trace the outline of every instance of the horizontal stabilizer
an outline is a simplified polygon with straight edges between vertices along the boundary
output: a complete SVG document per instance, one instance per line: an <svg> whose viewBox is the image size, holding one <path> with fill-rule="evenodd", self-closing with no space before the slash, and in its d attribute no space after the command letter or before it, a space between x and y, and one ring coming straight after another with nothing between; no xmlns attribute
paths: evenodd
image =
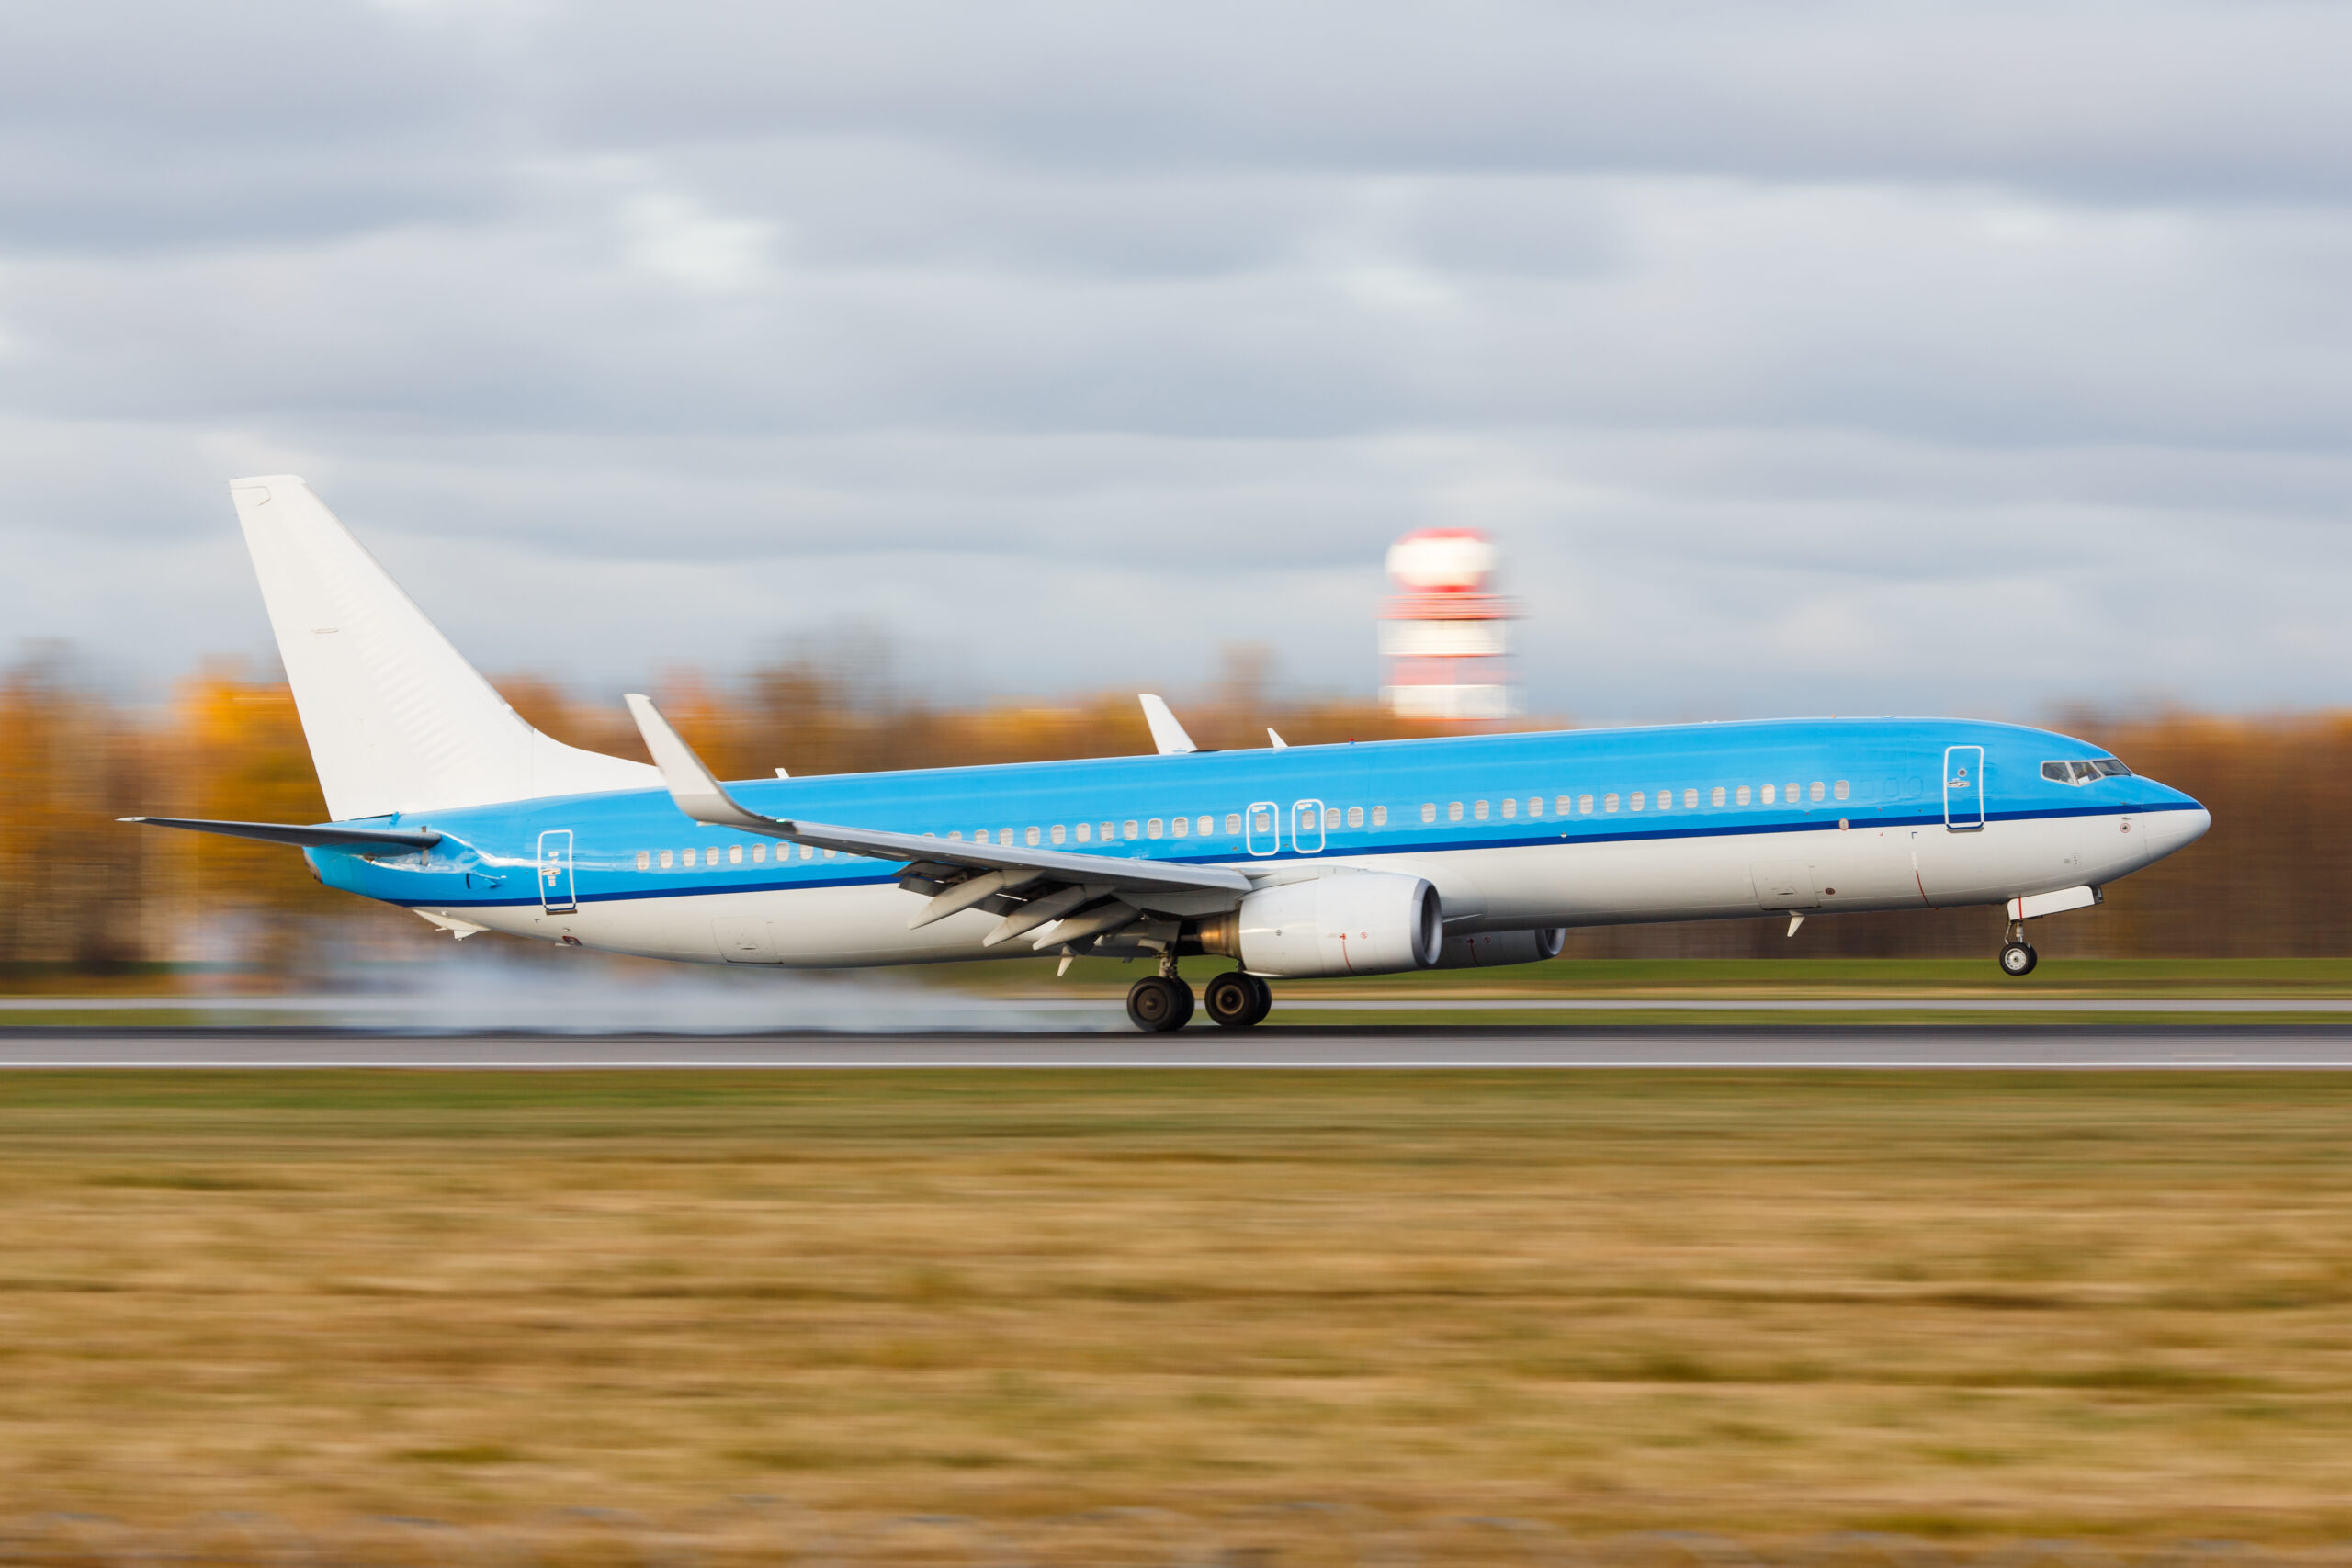
<svg viewBox="0 0 2352 1568"><path fill-rule="evenodd" d="M429 829L374 829L325 825L313 826L228 820L171 818L155 817L130 817L118 819L127 823L152 825L303 847L355 847L421 851L439 842L444 835Z"/></svg>

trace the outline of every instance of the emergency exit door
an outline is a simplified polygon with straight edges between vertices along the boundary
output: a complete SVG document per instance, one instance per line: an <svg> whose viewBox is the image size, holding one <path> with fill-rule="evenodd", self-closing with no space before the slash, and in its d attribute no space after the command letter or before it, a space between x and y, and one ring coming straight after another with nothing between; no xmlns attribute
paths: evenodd
<svg viewBox="0 0 2352 1568"><path fill-rule="evenodd" d="M573 834L571 829L552 829L542 832L538 841L538 881L543 911L548 914L572 913L576 908L573 871Z"/></svg>
<svg viewBox="0 0 2352 1568"><path fill-rule="evenodd" d="M1980 746L1950 746L1945 751L1943 793L1945 825L1951 831L1972 831L1983 829L1985 821L1984 766L1984 749Z"/></svg>

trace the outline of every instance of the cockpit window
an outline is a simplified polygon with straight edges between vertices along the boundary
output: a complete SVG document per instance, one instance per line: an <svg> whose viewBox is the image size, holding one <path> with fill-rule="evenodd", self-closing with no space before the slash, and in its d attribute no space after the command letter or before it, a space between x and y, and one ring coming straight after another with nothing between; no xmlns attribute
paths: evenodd
<svg viewBox="0 0 2352 1568"><path fill-rule="evenodd" d="M2041 774L2045 779L2073 785L2086 784L2104 777L2131 776L2131 769L2112 757L2088 761L2046 761L2041 766Z"/></svg>

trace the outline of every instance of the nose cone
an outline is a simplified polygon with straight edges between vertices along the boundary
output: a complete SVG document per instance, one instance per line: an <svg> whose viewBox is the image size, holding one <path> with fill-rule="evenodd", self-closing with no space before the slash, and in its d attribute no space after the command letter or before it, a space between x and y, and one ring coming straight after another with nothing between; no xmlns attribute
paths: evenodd
<svg viewBox="0 0 2352 1568"><path fill-rule="evenodd" d="M2185 793L2158 785L2157 796L2144 805L2143 821L2150 861L2160 859L2202 838L2211 827L2211 812Z"/></svg>

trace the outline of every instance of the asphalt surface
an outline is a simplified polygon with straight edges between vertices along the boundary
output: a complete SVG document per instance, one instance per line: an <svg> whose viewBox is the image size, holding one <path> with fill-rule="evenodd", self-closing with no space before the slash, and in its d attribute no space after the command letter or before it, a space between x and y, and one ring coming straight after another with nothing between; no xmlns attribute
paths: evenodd
<svg viewBox="0 0 2352 1568"><path fill-rule="evenodd" d="M1589 1029L1586 1028L1273 1028L1232 1032L1197 1024L1173 1036L1091 1032L693 1035L383 1034L300 1031L19 1031L0 1037L0 1069L398 1067L481 1069L647 1069L1033 1067L1449 1068L2352 1069L2352 1028L2340 1026L2211 1027L1859 1027Z"/></svg>

